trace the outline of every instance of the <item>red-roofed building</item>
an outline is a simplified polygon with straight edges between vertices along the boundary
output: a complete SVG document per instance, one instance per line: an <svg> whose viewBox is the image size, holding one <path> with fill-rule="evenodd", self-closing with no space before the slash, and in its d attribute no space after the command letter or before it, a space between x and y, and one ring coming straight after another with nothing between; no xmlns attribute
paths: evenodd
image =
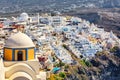
<svg viewBox="0 0 120 80"><path fill-rule="evenodd" d="M11 28L14 28L18 30L19 31L24 32L24 25L20 25L16 24L11 26L13 27Z"/></svg>
<svg viewBox="0 0 120 80"><path fill-rule="evenodd" d="M38 57L39 62L45 62L47 59L44 57Z"/></svg>
<svg viewBox="0 0 120 80"><path fill-rule="evenodd" d="M17 29L18 28L24 28L24 25L20 25L14 24L16 25L12 25L12 27Z"/></svg>
<svg viewBox="0 0 120 80"><path fill-rule="evenodd" d="M0 24L0 28L4 28L2 27L4 26L2 22Z"/></svg>

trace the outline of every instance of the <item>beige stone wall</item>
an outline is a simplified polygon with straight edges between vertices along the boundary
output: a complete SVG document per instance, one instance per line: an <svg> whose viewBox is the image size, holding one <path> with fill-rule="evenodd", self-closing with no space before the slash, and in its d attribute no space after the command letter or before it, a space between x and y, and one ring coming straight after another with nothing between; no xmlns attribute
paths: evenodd
<svg viewBox="0 0 120 80"><path fill-rule="evenodd" d="M3 62L3 61L0 57L0 80L5 80L5 72Z"/></svg>
<svg viewBox="0 0 120 80"><path fill-rule="evenodd" d="M39 70L40 66L39 62L35 60L30 60L32 61L4 61L5 71L5 77L6 79L10 79L12 76L16 75L16 73L20 72L21 73L25 73L26 74L34 80L37 80L37 76L35 75L39 75ZM24 77L26 77L26 75L21 76ZM19 77L18 75L17 77Z"/></svg>

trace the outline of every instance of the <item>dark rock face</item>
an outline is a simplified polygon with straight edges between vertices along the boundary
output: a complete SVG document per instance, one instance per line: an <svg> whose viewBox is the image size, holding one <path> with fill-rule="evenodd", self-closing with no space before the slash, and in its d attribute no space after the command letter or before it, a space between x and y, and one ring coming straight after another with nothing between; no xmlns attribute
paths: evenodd
<svg viewBox="0 0 120 80"><path fill-rule="evenodd" d="M100 75L99 80L119 80L120 78L120 60L119 56L115 55L120 53L116 52L118 53L115 52L114 54L109 53L111 54L107 54L103 55L103 54L99 56L98 56L91 60L91 62L93 65L95 67L101 71L96 75L93 75L98 77L98 75ZM97 64L100 63L99 65ZM93 70L92 71L93 73Z"/></svg>
<svg viewBox="0 0 120 80"><path fill-rule="evenodd" d="M79 18L85 19L91 22L92 23L98 23L99 19L100 21L100 15L99 17L98 13L86 13L82 14L76 14L76 16L81 17Z"/></svg>
<svg viewBox="0 0 120 80"><path fill-rule="evenodd" d="M80 80L120 80L120 57L118 56L120 49L120 48L116 47L115 46L112 50L112 53L108 53L107 51L99 52L101 53L96 54L96 56L89 60L92 65L93 66L88 66L90 67L81 64L81 65L76 67L75 70L77 72L76 75L73 76L75 76L78 75ZM75 78L71 79L69 80L74 80Z"/></svg>

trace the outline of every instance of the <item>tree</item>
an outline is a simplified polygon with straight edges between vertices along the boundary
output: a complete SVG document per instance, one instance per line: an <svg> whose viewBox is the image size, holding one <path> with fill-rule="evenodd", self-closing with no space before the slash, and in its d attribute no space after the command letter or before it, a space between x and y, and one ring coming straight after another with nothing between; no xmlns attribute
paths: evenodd
<svg viewBox="0 0 120 80"><path fill-rule="evenodd" d="M61 61L57 64L55 64L55 66L60 67L64 66L66 64Z"/></svg>
<svg viewBox="0 0 120 80"><path fill-rule="evenodd" d="M80 80L89 80L87 76L85 75L81 75L81 77L82 79Z"/></svg>
<svg viewBox="0 0 120 80"><path fill-rule="evenodd" d="M112 48L111 47L110 52L115 53L116 56L120 57L120 48L117 46L116 46Z"/></svg>
<svg viewBox="0 0 120 80"><path fill-rule="evenodd" d="M61 60L59 63L60 67L65 65L65 62L64 64Z"/></svg>
<svg viewBox="0 0 120 80"><path fill-rule="evenodd" d="M55 57L53 57L53 63L55 61Z"/></svg>
<svg viewBox="0 0 120 80"><path fill-rule="evenodd" d="M80 58L83 58L83 55L80 55Z"/></svg>
<svg viewBox="0 0 120 80"><path fill-rule="evenodd" d="M91 67L92 65L89 61L85 61L86 66Z"/></svg>
<svg viewBox="0 0 120 80"><path fill-rule="evenodd" d="M68 69L69 67L69 65L65 65L65 69Z"/></svg>
<svg viewBox="0 0 120 80"><path fill-rule="evenodd" d="M119 52L119 50L120 50L118 46L114 46L114 47L110 49L110 52L117 53L115 52Z"/></svg>
<svg viewBox="0 0 120 80"><path fill-rule="evenodd" d="M66 78L66 74L64 72L60 72L59 75L60 77L65 78Z"/></svg>
<svg viewBox="0 0 120 80"><path fill-rule="evenodd" d="M85 74L86 73L84 68L80 67L76 68L79 70L77 70L78 74Z"/></svg>

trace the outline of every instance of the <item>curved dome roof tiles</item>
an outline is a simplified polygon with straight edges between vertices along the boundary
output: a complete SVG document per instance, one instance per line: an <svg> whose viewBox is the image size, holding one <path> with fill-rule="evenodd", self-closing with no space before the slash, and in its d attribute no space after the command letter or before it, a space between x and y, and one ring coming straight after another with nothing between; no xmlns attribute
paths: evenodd
<svg viewBox="0 0 120 80"><path fill-rule="evenodd" d="M9 37L7 41L6 39L5 46L5 47L10 48L24 48L35 47L34 43L32 41L26 34L19 32Z"/></svg>

